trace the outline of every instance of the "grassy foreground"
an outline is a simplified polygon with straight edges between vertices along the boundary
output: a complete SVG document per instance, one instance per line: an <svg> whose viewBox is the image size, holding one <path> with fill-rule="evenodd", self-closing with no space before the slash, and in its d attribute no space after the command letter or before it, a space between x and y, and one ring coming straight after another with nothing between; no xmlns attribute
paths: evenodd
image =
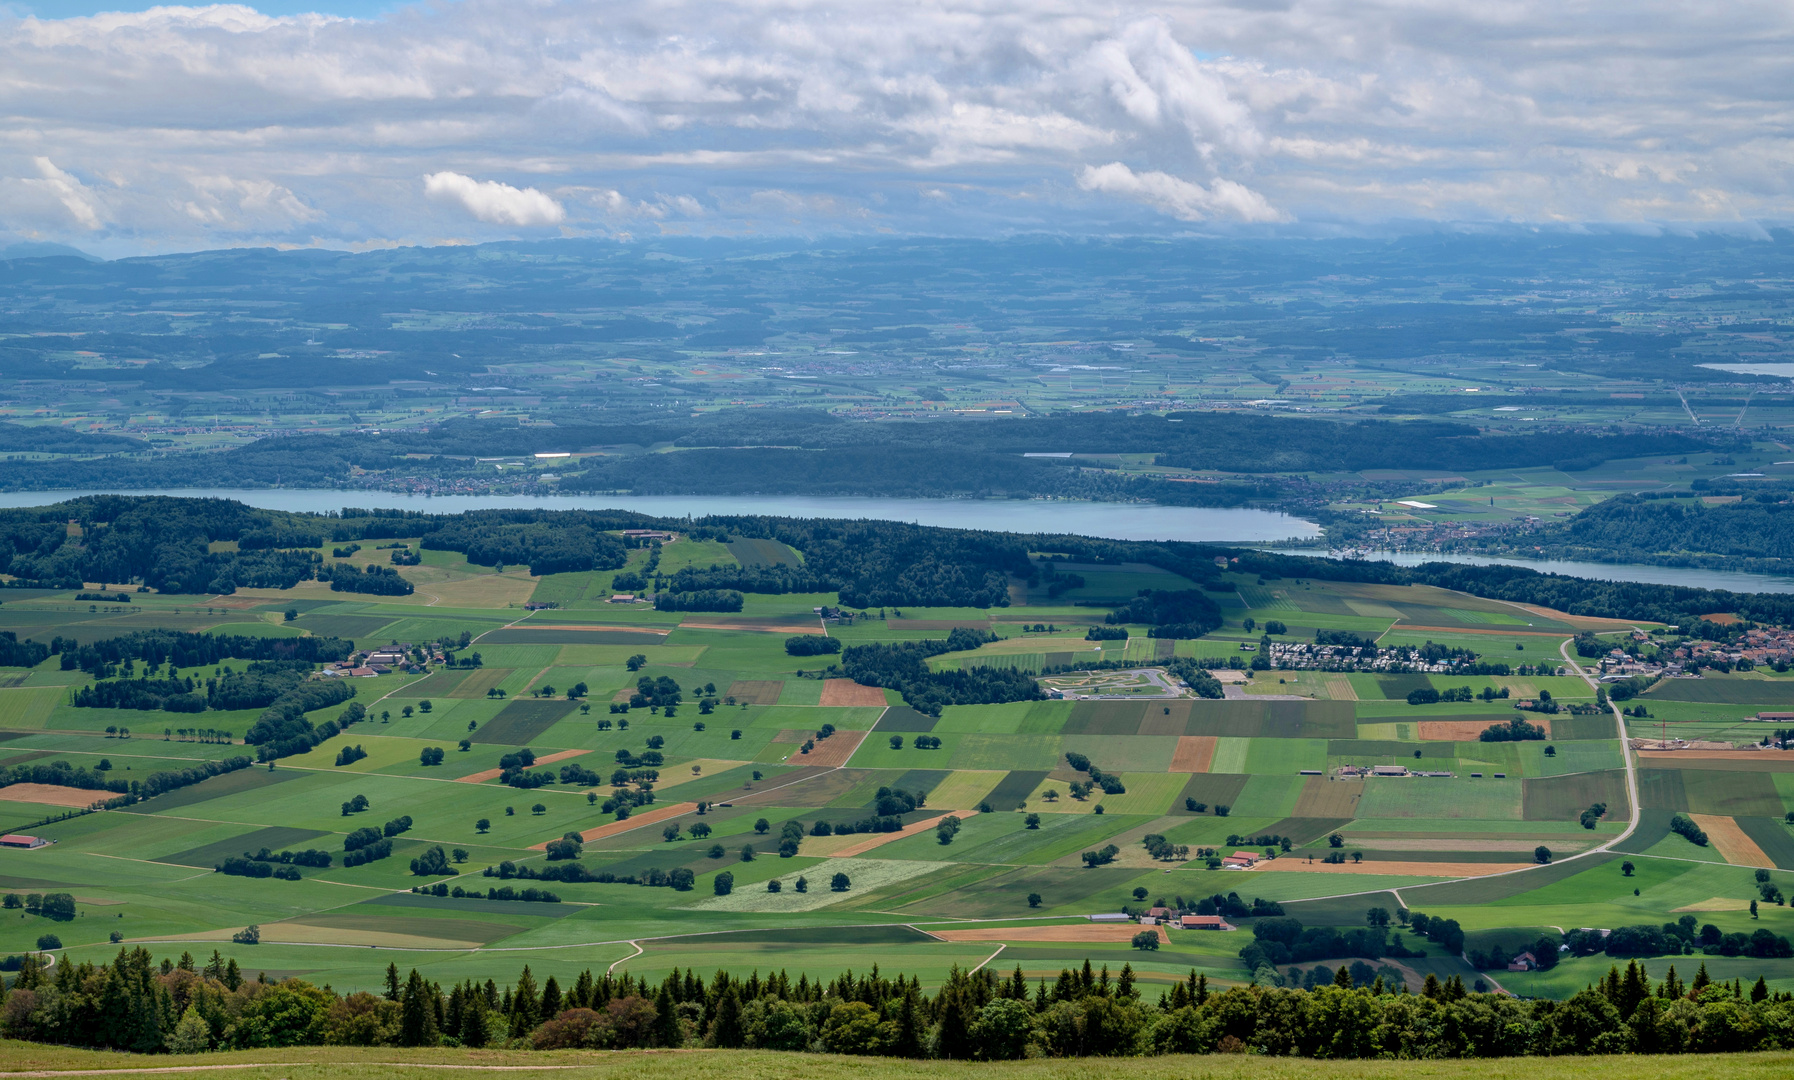
<svg viewBox="0 0 1794 1080"><path fill-rule="evenodd" d="M634 1080L789 1080L790 1076L861 1078L937 1078L975 1075L990 1080L1089 1080L1094 1076L1125 1076L1130 1080L1183 1080L1225 1076L1233 1080L1371 1080L1446 1077L1486 1080L1596 1080L1646 1078L1653 1080L1703 1080L1723 1074L1729 1080L1784 1078L1794 1069L1794 1053L1443 1061L1323 1061L1227 1055L1104 1059L1056 1059L1006 1063L965 1063L747 1051L571 1051L551 1052L331 1047L178 1055L143 1056L0 1041L0 1076L156 1069L161 1076L190 1065L196 1073L219 1070L232 1077L344 1080L466 1070L569 1073Z"/></svg>

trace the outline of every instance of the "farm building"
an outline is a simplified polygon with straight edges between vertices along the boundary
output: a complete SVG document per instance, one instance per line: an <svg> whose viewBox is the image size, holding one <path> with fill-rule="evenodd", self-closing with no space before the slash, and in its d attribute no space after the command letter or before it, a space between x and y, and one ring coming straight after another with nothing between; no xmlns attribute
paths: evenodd
<svg viewBox="0 0 1794 1080"><path fill-rule="evenodd" d="M1228 930L1235 929L1227 923L1218 915L1206 915L1186 914L1181 917L1181 926L1185 929Z"/></svg>
<svg viewBox="0 0 1794 1080"><path fill-rule="evenodd" d="M1088 919L1093 922L1121 922L1130 921L1130 917L1124 913L1099 913L1089 915Z"/></svg>
<svg viewBox="0 0 1794 1080"><path fill-rule="evenodd" d="M16 848L34 849L48 845L50 841L40 837L21 834L7 834L0 837L0 846Z"/></svg>
<svg viewBox="0 0 1794 1080"><path fill-rule="evenodd" d="M1254 853L1242 851L1237 851L1221 860L1225 869L1251 869L1261 857Z"/></svg>

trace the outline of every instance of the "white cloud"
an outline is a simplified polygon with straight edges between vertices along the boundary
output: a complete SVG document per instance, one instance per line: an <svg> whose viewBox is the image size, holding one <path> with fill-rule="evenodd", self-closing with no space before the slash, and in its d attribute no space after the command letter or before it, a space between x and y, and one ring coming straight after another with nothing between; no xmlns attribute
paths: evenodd
<svg viewBox="0 0 1794 1080"><path fill-rule="evenodd" d="M1113 162L1099 167L1085 167L1078 176L1078 184L1083 190L1107 193L1142 202L1183 221L1202 221L1217 217L1251 223L1285 222L1289 218L1275 209L1259 194L1236 182L1218 178L1207 187L1158 171L1136 173L1125 164Z"/></svg>
<svg viewBox="0 0 1794 1080"><path fill-rule="evenodd" d="M1769 0L1735 0L1721 17L1678 0L1571 6L1551 0L1413 0L1409 2L1154 0L1104 6L1081 0L954 0L874 6L855 0L464 0L406 6L379 20L265 16L245 6L170 7L65 20L0 18L0 230L28 228L126 248L261 242L373 244L441 236L441 208L417 197L417 176L430 175L433 197L462 208L472 241L539 226L603 230L622 220L680 219L688 229L892 229L931 232L1152 227L1170 219L1225 223L1444 220L1549 222L1794 220L1792 7ZM773 212L760 192L803 192L796 205ZM524 188L475 177L542 177Z"/></svg>
<svg viewBox="0 0 1794 1080"><path fill-rule="evenodd" d="M55 166L48 157L39 156L32 159L40 178L20 180L21 186L48 194L63 208L78 227L85 230L97 230L101 228L101 221L90 193L79 179Z"/></svg>
<svg viewBox="0 0 1794 1080"><path fill-rule="evenodd" d="M560 224L567 217L563 205L534 187L520 189L497 181L479 181L462 174L444 171L425 176L425 194L435 199L457 203L480 221L498 225L535 226Z"/></svg>

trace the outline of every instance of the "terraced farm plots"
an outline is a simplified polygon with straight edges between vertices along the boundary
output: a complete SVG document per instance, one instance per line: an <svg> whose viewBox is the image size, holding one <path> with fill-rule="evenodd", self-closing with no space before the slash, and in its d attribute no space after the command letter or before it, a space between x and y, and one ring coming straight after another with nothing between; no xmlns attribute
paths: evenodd
<svg viewBox="0 0 1794 1080"><path fill-rule="evenodd" d="M316 726L359 705L368 717L309 750L173 790L120 811L80 814L63 786L0 787L0 826L56 841L45 848L0 848L0 890L74 895L80 914L65 923L34 914L0 921L0 955L56 932L73 958L108 959L121 943L141 942L157 956L223 948L250 923L261 928L253 965L346 988L376 988L396 948L430 980L509 979L524 962L541 978L605 966L656 976L679 966L834 973L872 965L918 974L927 986L993 955L1049 982L1063 966L1130 963L1149 986L1200 971L1218 985L1268 977L1241 962L1256 919L1231 915L1236 933L1165 928L1151 953L1088 916L1258 897L1310 926L1361 927L1372 907L1455 920L1471 942L1460 954L1392 924L1423 957L1391 960L1405 976L1456 975L1526 993L1566 995L1605 972L1608 958L1567 956L1549 972L1471 967L1470 952L1536 940L1550 928L1672 923L1688 912L1724 933L1794 933L1788 907L1763 900L1758 870L1785 893L1794 879L1794 754L1772 751L1629 753L1616 718L1562 646L1588 621L1440 590L1235 575L1222 628L1200 639L1084 640L1104 611L1051 601L991 609L910 608L845 624L817 618L834 596L754 594L741 614L672 613L608 602L609 573L516 578L561 607L531 613L503 589L429 606L294 589L212 598L142 595L129 615L88 611L65 593L7 599L0 628L87 641L157 624L279 639L345 634L368 646L466 636L481 665L354 679L354 699L306 714ZM239 755L257 709L191 714L72 706L69 695L94 681L51 660L0 678L0 766L70 764L133 779ZM994 631L998 641L935 659L938 672L1002 663L1026 673L1071 656L1118 661L1115 668L1043 678L1063 698L916 710L895 690L857 684L784 647L792 634L839 636L847 644L938 639L960 625ZM1786 681L1739 674L1663 683L1638 696L1651 718L1628 719L1633 737L1657 725L1728 745L1764 734L1755 712L1790 702ZM1382 645L1445 646L1511 665L1509 675L1249 669L1272 621L1282 642L1314 642L1322 631L1360 635ZM213 868L262 851L329 853L328 867L289 861L292 879L225 874ZM1167 673L1176 660L1220 663L1227 697L1198 699ZM1085 586L1123 597L1166 584L1167 571L1107 568ZM1767 974L1771 988L1794 988L1794 961L1712 955L1712 969ZM736 542L703 556L771 566L803 554ZM435 554L427 587L495 575ZM371 827L391 854L347 866L349 837ZM1481 732L1529 716L1544 738L1484 742ZM622 711L647 681L680 695ZM1550 691L1557 714L1514 709ZM1704 830L1704 846L1673 827L1680 814Z"/></svg>

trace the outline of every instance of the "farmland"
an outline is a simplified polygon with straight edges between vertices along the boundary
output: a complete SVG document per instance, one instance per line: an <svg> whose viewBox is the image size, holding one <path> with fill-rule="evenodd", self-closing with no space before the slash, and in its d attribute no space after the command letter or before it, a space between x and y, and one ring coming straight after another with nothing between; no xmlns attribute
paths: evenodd
<svg viewBox="0 0 1794 1080"><path fill-rule="evenodd" d="M1469 683L1594 706L1595 686L1580 675L1570 617L1429 587L1268 578L1229 570L1220 628L1163 654L1139 624L1116 658L1154 676L1155 697L946 705L937 715L902 704L900 692L818 676L819 660L786 652L787 637L821 629L852 644L943 638L954 625L986 627L998 640L953 655L959 665L1061 651L1030 640L1032 625L1105 607L918 607L825 623L811 610L832 596L756 594L744 614L671 613L609 601L612 577L644 565L636 548L622 569L536 576L508 569L504 588L462 588L500 576L449 551L403 572L444 602L334 594L316 582L226 595L133 594L127 613L76 602L71 591L25 591L0 606L0 630L83 642L158 626L295 640L346 636L365 646L457 640L450 652L482 663L352 679L355 697L308 714L314 726L365 709L366 718L314 747L109 811L63 817L90 800L26 782L0 789L0 825L56 841L36 850L0 849L0 889L74 895L77 916L0 919L0 955L23 953L54 932L67 959L101 961L136 943L158 958L233 950L245 966L346 989L377 989L393 956L437 983L512 978L523 964L568 986L583 969L659 979L673 969L902 970L930 989L999 952L1031 982L1091 959L1162 988L1196 970L1218 987L1303 977L1243 964L1254 917L1235 916L1236 933L1167 929L1154 952L1086 934L1092 916L1227 896L1275 902L1306 926L1361 927L1374 906L1454 921L1474 941L1536 940L1543 928L1663 925L1690 913L1722 934L1794 934L1790 908L1757 899L1759 869L1784 891L1794 887L1794 773L1774 750L1718 758L1628 752L1612 711L1547 716L1549 739L1483 743L1476 732L1517 715L1512 698L1409 705L1408 693ZM93 677L51 658L0 680L0 766L94 765L127 780L239 754L256 709L190 715L72 705ZM1181 656L1239 657L1267 620L1310 621L1396 643L1414 637L1505 661L1521 654L1541 671L1488 678L1242 669L1216 700L1192 697L1155 666ZM1646 690L1647 726L1743 742L1764 734L1753 713L1789 702L1780 680L1712 672ZM1560 973L1481 967L1396 923L1417 957L1406 970L1534 995L1568 996L1605 971L1606 957L1567 958ZM663 565L767 566L805 553L736 539L679 557L683 539L664 545ZM330 852L330 866L298 865L293 880L220 874L214 867L260 849ZM1120 566L1085 580L1116 598L1187 581L1155 566ZM653 753L652 799L619 816L610 774ZM1774 990L1794 989L1794 959L1704 957ZM403 818L388 857L344 865L348 834ZM511 787L502 760L527 749L553 782ZM1489 630L1528 622L1525 651L1492 652ZM645 680L679 687L676 706L629 704ZM1669 829L1673 814L1694 814L1713 841L1701 847ZM488 899L499 885L551 888L554 902ZM1252 870L1211 868L1208 850L1259 856ZM1093 691L1144 685L1133 675L1059 682ZM583 873L549 883L511 874L572 866ZM550 843L578 835L577 859L551 858ZM439 847L452 873L411 869ZM228 658L191 673L211 678L247 662ZM1450 775L1359 775L1373 765ZM1279 640L1313 641L1317 628L1291 625ZM439 882L477 896L418 896ZM196 727L229 731L231 742L201 739ZM254 923L260 944L230 942ZM1704 953L1675 960L1686 977Z"/></svg>

